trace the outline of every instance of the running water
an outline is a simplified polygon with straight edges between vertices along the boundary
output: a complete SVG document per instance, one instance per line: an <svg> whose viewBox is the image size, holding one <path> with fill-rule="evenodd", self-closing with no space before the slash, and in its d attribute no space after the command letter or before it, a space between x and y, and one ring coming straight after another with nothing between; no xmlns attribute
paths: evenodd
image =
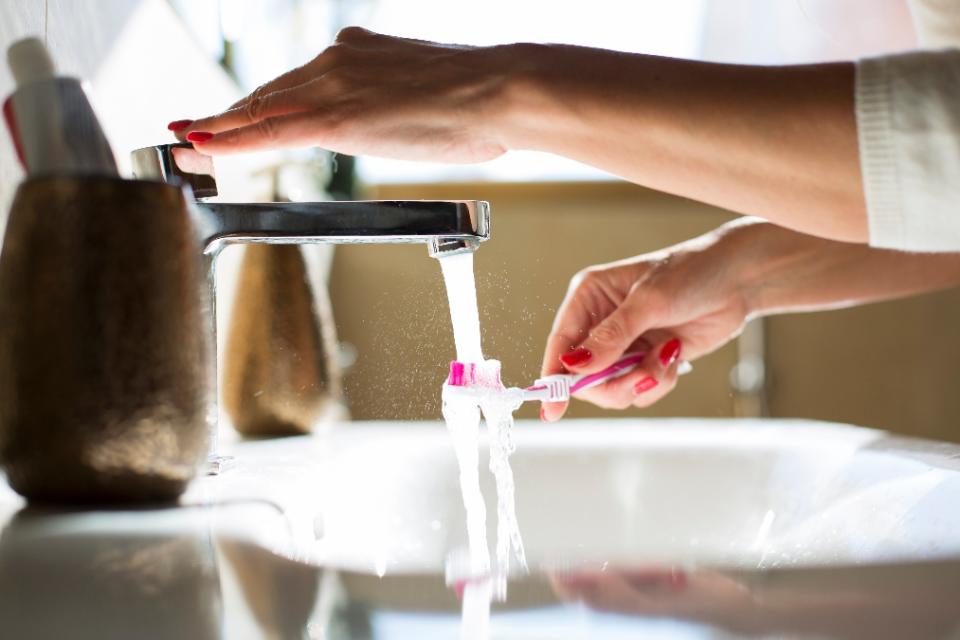
<svg viewBox="0 0 960 640"><path fill-rule="evenodd" d="M494 377L499 388L493 387L479 399L444 395L443 414L452 438L460 470L460 481L466 513L470 563L469 575L464 600L464 621L468 617L467 604L473 602L469 616L473 621L470 626L476 628L477 619L485 616L475 608L480 599L474 592L480 591L504 600L512 550L522 568L528 570L514 507L514 481L508 458L515 448L512 435L513 415L520 402L497 392L503 387L499 383L499 361L484 361L481 347L480 328L473 268L473 254L468 252L439 259L445 280L458 360L464 363L475 363L483 369L495 373ZM479 484L479 426L481 410L489 430L490 468L496 481L498 522L495 571L491 573L491 566L486 534L486 512ZM489 616L489 596L486 609Z"/></svg>
<svg viewBox="0 0 960 640"><path fill-rule="evenodd" d="M515 444L513 440L514 413L523 401L501 394L493 394L480 403L489 432L489 467L495 478L497 490L497 514L498 518L497 531L496 563L497 571L495 593L500 600L506 600L506 585L510 567L511 549L524 571L529 572L515 511L515 494L513 473L509 463L509 457L515 450Z"/></svg>
<svg viewBox="0 0 960 640"><path fill-rule="evenodd" d="M483 361L478 310L473 265L473 252L465 252L439 259L446 287L458 361L468 363L478 363Z"/></svg>

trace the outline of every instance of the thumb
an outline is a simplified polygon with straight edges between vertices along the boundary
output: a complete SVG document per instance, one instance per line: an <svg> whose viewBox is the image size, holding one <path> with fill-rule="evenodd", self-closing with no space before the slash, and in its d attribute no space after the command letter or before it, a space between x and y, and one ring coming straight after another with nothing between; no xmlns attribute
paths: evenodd
<svg viewBox="0 0 960 640"><path fill-rule="evenodd" d="M579 347L561 356L561 360L568 370L584 373L597 371L612 365L650 326L650 319L644 311L633 305L628 300L593 328Z"/></svg>

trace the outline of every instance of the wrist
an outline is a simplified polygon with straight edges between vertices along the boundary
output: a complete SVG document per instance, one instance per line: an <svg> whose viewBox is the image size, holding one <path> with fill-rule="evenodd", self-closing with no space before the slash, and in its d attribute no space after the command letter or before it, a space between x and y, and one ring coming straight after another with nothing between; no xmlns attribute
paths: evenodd
<svg viewBox="0 0 960 640"><path fill-rule="evenodd" d="M507 150L535 150L539 148L540 131L556 124L550 97L549 74L545 72L544 60L549 60L552 46L532 43L516 43L485 48L485 74L495 89L489 93L489 99L482 109L482 119L491 135Z"/></svg>
<svg viewBox="0 0 960 640"><path fill-rule="evenodd" d="M735 220L722 227L720 237L717 242L728 256L727 265L731 290L729 294L739 299L747 319L763 315L769 310L770 294L770 285L775 283L775 269L772 263L770 250L773 245L769 236L776 233L777 227L760 219L747 217Z"/></svg>
<svg viewBox="0 0 960 640"><path fill-rule="evenodd" d="M808 308L807 299L811 284L821 277L830 254L830 248L842 244L790 230L768 222L752 219L744 223L736 236L741 252L740 294L750 317L755 317Z"/></svg>

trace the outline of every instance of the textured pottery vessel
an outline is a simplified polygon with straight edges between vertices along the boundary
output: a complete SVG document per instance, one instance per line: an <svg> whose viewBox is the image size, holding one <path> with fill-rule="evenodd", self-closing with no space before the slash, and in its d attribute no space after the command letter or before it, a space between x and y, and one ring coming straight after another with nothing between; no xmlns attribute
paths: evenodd
<svg viewBox="0 0 960 640"><path fill-rule="evenodd" d="M308 433L340 401L341 389L339 369L335 361L336 337L327 290L312 291L307 278L306 266L300 247L289 245L247 245L240 269L224 359L223 400L225 410L238 432L251 436L270 436Z"/></svg>
<svg viewBox="0 0 960 640"><path fill-rule="evenodd" d="M28 499L63 502L114 502L171 500L179 496L207 453L211 421L210 332L206 283L199 243L182 190L167 184L102 177L52 177L30 179L20 186L11 209L0 264L0 461L11 486Z"/></svg>

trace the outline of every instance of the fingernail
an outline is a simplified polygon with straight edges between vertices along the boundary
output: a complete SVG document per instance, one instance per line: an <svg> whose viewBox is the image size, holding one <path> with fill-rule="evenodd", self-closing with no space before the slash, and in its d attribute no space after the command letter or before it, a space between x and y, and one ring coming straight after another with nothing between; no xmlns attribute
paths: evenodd
<svg viewBox="0 0 960 640"><path fill-rule="evenodd" d="M191 142L196 142L200 143L208 141L214 137L214 133L199 131L195 131L187 134L186 139Z"/></svg>
<svg viewBox="0 0 960 640"><path fill-rule="evenodd" d="M678 359L681 349L681 341L677 337L667 342L662 348L659 354L659 358L664 367L669 366Z"/></svg>
<svg viewBox="0 0 960 640"><path fill-rule="evenodd" d="M579 587L584 588L596 586L597 582L597 578L594 576L582 574L563 574L557 576L558 581L569 587Z"/></svg>
<svg viewBox="0 0 960 640"><path fill-rule="evenodd" d="M673 570L669 584L673 589L678 591L686 589L688 582L687 577L685 572L677 570Z"/></svg>
<svg viewBox="0 0 960 640"><path fill-rule="evenodd" d="M178 120L170 122L167 126L168 130L176 132L185 129L193 123L193 120L187 119L182 120Z"/></svg>
<svg viewBox="0 0 960 640"><path fill-rule="evenodd" d="M548 420L546 416L545 406L541 406L540 411L540 418L542 422L548 422Z"/></svg>
<svg viewBox="0 0 960 640"><path fill-rule="evenodd" d="M563 364L568 367L574 367L588 362L592 357L592 353L588 349L582 348L578 348L560 356L560 359Z"/></svg>
<svg viewBox="0 0 960 640"><path fill-rule="evenodd" d="M654 388L660 383L652 376L647 376L635 384L634 389L634 394L638 395Z"/></svg>

